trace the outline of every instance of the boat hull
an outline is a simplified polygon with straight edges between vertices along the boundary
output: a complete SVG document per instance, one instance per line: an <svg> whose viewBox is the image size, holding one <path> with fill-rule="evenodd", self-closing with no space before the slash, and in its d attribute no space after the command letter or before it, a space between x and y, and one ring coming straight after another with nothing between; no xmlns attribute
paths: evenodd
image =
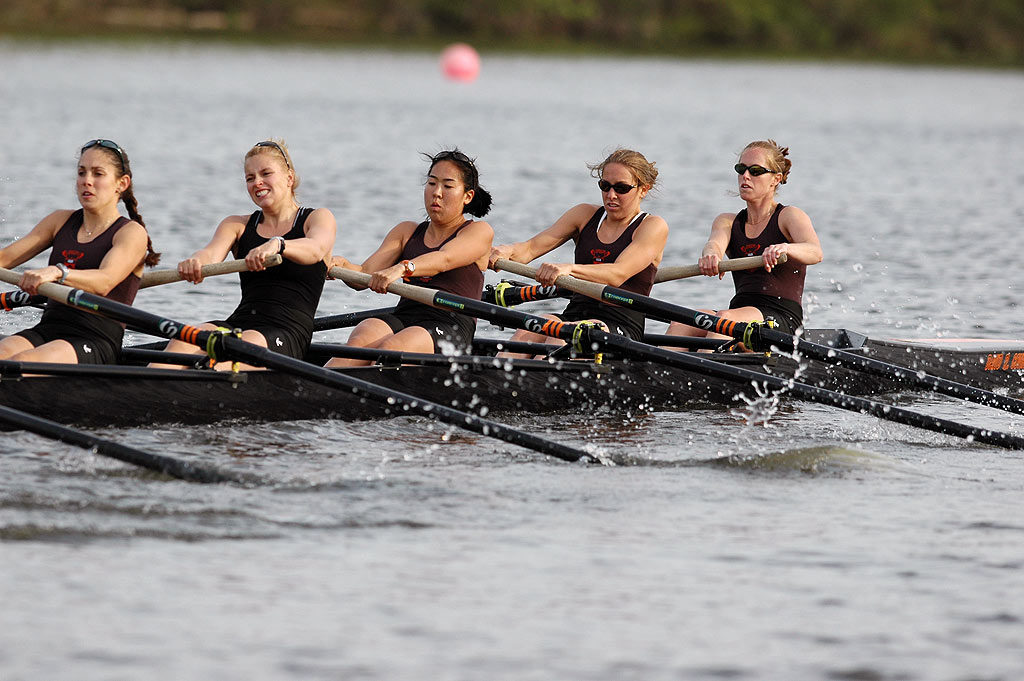
<svg viewBox="0 0 1024 681"><path fill-rule="evenodd" d="M173 423L201 424L232 420L275 421L310 419L362 420L402 414L401 406L388 405L275 371L215 372L207 370L178 370L76 366L57 376L22 376L17 364L0 362L0 404L72 425L126 427ZM751 383L731 383L689 371L639 361L609 361L601 365L579 361L500 360L479 358L458 358L452 366L422 365L371 366L340 370L345 374L394 390L478 414L611 410L625 412L681 409L695 404L736 403L740 395L755 397L757 392ZM1016 395L1024 394L1024 342L874 341L847 331L808 331L809 339L919 369L934 375ZM801 382L859 396L908 389L900 382L817 362L797 361L778 352L770 356L731 353L701 355L732 365L784 377L796 376Z"/></svg>

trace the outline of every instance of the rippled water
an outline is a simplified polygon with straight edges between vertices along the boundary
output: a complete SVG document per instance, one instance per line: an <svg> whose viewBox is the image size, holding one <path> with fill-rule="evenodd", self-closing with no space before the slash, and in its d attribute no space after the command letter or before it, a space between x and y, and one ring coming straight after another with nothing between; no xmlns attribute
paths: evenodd
<svg viewBox="0 0 1024 681"><path fill-rule="evenodd" d="M626 417L612 414L502 417L521 428L611 454L630 466L569 465L482 437L408 417L367 423L305 422L99 430L118 442L259 476L260 486L206 486L170 481L24 433L0 434L0 679L339 679L1016 679L1024 676L1024 524L1021 455L816 406L782 403L767 426L750 424L738 406ZM0 148L0 243L17 237L52 209L71 206L76 146L99 135L118 140L131 155L141 209L169 266L202 244L223 215L248 211L239 158L253 142L273 134L287 138L303 180L301 200L333 209L342 228L338 251L360 259L395 222L420 215L421 153L455 143L476 157L496 205L490 219L501 241L525 238L575 203L599 199L585 166L620 145L637 147L658 163L662 189L648 202L672 227L666 263L694 262L715 214L735 208L733 157L748 140L770 136L791 147L795 170L780 199L806 209L821 236L827 260L808 271L808 325L848 327L879 336L1020 337L1020 274L1011 249L1024 214L1022 155L1024 77L1020 73L824 65L486 56L481 80L471 85L443 82L433 56L181 46L134 47L1 44L4 143ZM194 322L224 315L237 302L237 283L226 278L194 288L179 284L141 292L137 305ZM1023 419L942 398L907 395L900 402L919 411L1021 434ZM731 294L728 279L660 284L656 295L689 306L722 304ZM380 306L380 298L333 285L320 305L323 314ZM29 325L34 312L0 317L0 334Z"/></svg>

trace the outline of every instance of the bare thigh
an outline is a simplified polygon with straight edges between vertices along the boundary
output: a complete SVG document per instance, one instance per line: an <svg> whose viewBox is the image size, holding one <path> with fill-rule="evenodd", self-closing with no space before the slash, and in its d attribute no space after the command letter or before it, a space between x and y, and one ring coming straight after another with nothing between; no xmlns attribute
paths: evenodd
<svg viewBox="0 0 1024 681"><path fill-rule="evenodd" d="M21 336L11 335L0 340L0 359L9 359L21 352L33 349L33 345L28 340Z"/></svg>
<svg viewBox="0 0 1024 681"><path fill-rule="evenodd" d="M25 342L28 347L10 357L11 360L29 362L46 362L72 364L78 364L78 358L73 345L65 340L54 340L43 344L37 347L32 347L28 341L21 337L16 337Z"/></svg>
<svg viewBox="0 0 1024 681"><path fill-rule="evenodd" d="M379 344L395 334L387 323L379 319L371 318L364 320L357 325L350 335L345 345L359 347L379 347ZM324 365L328 367L338 367L361 366L370 364L370 360L364 360L339 357L333 357Z"/></svg>

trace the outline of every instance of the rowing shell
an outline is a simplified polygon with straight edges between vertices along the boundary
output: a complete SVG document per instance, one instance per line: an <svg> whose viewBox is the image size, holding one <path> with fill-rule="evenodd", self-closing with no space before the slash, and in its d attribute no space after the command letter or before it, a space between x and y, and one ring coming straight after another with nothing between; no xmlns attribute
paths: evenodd
<svg viewBox="0 0 1024 681"><path fill-rule="evenodd" d="M362 420L402 414L401 408L390 408L273 371L223 372L77 365L67 366L44 365L53 375L38 375L41 365L0 361L0 404L72 425L130 427L162 423L201 424L230 420L275 421L310 419ZM722 383L706 376L646 362L607 360L601 364L585 361L500 360L490 356L453 357L441 365L436 356L426 356L436 361L426 364L377 365L340 370L380 385L478 414L609 410L631 412L680 409L700 404L737 402L740 392L754 398L756 389ZM939 340L935 341L893 340L876 341L846 330L807 330L807 338L980 387L1024 394L1024 341ZM715 353L702 356L781 377L797 375L802 382L859 395L892 392L904 386L861 373L815 362L799 362L777 353L771 356L737 353ZM324 362L330 347L314 345L310 360Z"/></svg>

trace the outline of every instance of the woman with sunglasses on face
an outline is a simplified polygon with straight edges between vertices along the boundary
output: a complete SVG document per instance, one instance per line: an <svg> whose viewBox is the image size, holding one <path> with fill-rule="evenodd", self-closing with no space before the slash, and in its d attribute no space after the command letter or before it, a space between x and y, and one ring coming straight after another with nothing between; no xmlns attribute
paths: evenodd
<svg viewBox="0 0 1024 681"><path fill-rule="evenodd" d="M614 286L644 295L649 295L668 235L668 226L664 218L641 211L640 204L655 185L658 173L655 165L638 152L619 148L598 164L588 166L598 182L602 197L602 205L584 203L571 208L550 227L524 242L498 246L491 251L490 262L492 266L500 258L526 264L571 240L575 241L575 263L543 263L538 269L537 280L544 285L552 285L559 276L567 274L585 280ZM642 341L646 317L637 311L604 304L580 294L574 294L561 314L548 316L565 321L599 321L611 332ZM562 345L563 341L520 329L511 340ZM528 355L506 354L501 356L518 357Z"/></svg>
<svg viewBox="0 0 1024 681"><path fill-rule="evenodd" d="M488 223L465 218L466 214L479 218L490 212L491 196L479 183L479 174L474 161L457 149L441 152L431 157L423 197L428 219L421 222L405 221L391 229L378 249L359 266L340 256L334 256L333 265L373 274L368 287L378 293L385 293L388 286L400 279L421 286L475 299L480 299L494 232ZM352 346L425 353L470 351L476 324L473 318L403 299L391 314L364 320L355 327L346 344ZM331 367L364 365L370 362L335 357L326 364Z"/></svg>
<svg viewBox="0 0 1024 681"><path fill-rule="evenodd" d="M56 282L131 305L138 290L144 265L156 265L160 255L154 252L134 195L129 161L122 148L110 140L98 139L89 142L81 148L75 189L81 209L55 211L41 221L25 236L0 250L0 267L8 268L24 263L50 246L51 250L47 266L24 271L19 286L29 294L36 294L42 283ZM36 326L0 340L0 359L46 362L104 364L117 362L125 325L71 306L50 302ZM130 219L123 217L118 210L119 201L124 201Z"/></svg>
<svg viewBox="0 0 1024 681"><path fill-rule="evenodd" d="M698 263L703 275L724 277L717 264L727 255L731 258L764 255L764 269L733 271L735 294L726 310L703 310L734 321L771 321L783 332L793 334L802 324L802 294L807 266L821 262L823 255L819 240L809 217L799 208L778 203L775 197L778 186L786 183L792 164L787 157L789 150L778 146L774 140L753 141L744 148L735 167L738 177L739 196L747 206L738 213L724 213L716 217ZM670 335L725 337L673 321L668 330ZM778 260L784 253L788 260L782 265Z"/></svg>
<svg viewBox="0 0 1024 681"><path fill-rule="evenodd" d="M222 220L209 243L178 264L178 270L184 279L197 284L203 280L202 266L223 261L231 253L236 258L245 258L248 270L239 274L242 299L228 319L209 322L199 327L205 329L224 327L242 330L241 339L292 357L302 358L308 349L313 331L313 320L321 295L327 271L327 261L336 237L336 222L332 213L324 208L301 207L295 198L300 181L284 141L268 140L255 144L244 156L244 177L249 196L258 209L249 215L231 215ZM169 352L201 354L203 350L182 341L172 340L164 349ZM265 264L268 257L276 254L283 256L281 264L268 268ZM232 365L222 361L216 368L225 369ZM153 365L175 369L172 365Z"/></svg>

